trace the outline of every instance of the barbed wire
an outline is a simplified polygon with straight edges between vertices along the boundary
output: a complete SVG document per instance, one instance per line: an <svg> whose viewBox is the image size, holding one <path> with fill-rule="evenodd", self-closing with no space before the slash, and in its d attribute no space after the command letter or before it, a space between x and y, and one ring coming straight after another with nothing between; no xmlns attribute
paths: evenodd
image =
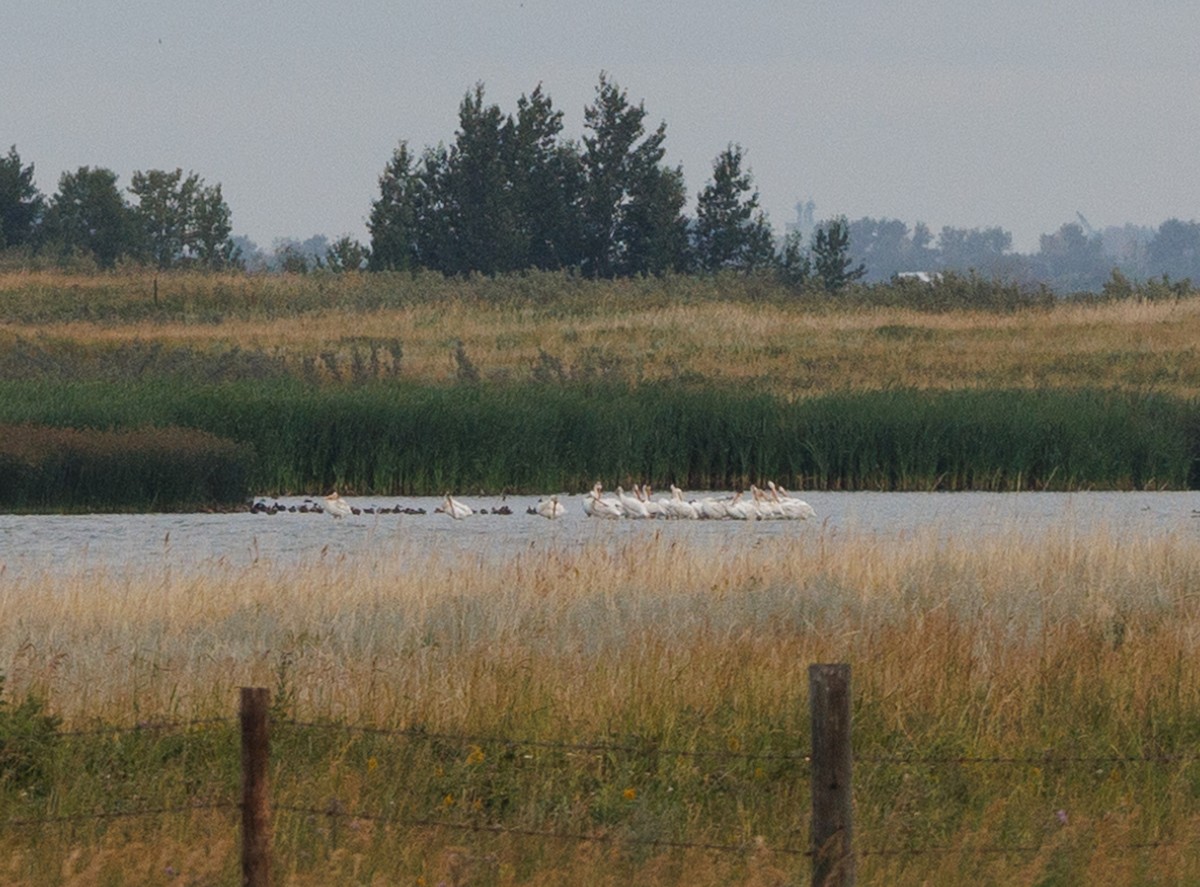
<svg viewBox="0 0 1200 887"><path fill-rule="evenodd" d="M782 761L809 762L812 756L803 752L749 752L734 750L700 750L645 744L594 742L573 742L476 734L427 731L421 728L392 728L286 720L275 723L302 729L335 730L344 732L479 745L497 745L592 753L620 753L756 761ZM984 756L957 755L941 756L917 755L854 755L854 764L889 765L1031 765L1068 764L1200 763L1200 754L1167 753L1150 755L1081 755L1045 753L1040 755Z"/></svg>
<svg viewBox="0 0 1200 887"><path fill-rule="evenodd" d="M237 725L237 719L230 717L214 717L193 720L164 722L146 722L128 726L102 726L55 731L55 735L63 737L77 737L151 732L168 733L182 733L194 727L221 725Z"/></svg>
<svg viewBox="0 0 1200 887"><path fill-rule="evenodd" d="M773 847L757 842L737 844L725 844L666 839L650 839L633 836L603 833L564 832L505 826L494 823L471 823L419 818L402 818L369 813L344 811L332 806L323 808L294 805L278 805L274 809L281 811L389 824L405 828L431 828L488 833L511 836L540 838L585 843L617 843L673 849L694 849L716 852L743 853L759 851L799 856L811 856L813 851L787 847Z"/></svg>
<svg viewBox="0 0 1200 887"><path fill-rule="evenodd" d="M184 813L208 809L240 809L242 804L231 801L221 802L196 802L183 805L139 808L128 810L95 811L84 813L64 814L51 816L18 818L3 820L4 826L21 827L74 823L83 821L142 817Z"/></svg>
<svg viewBox="0 0 1200 887"><path fill-rule="evenodd" d="M1192 763L1200 762L1200 755L1190 754L1123 755L1057 755L1048 753L1043 755L1013 756L854 756L854 764L897 765L1016 765L1042 766L1050 764L1083 764Z"/></svg>
<svg viewBox="0 0 1200 887"><path fill-rule="evenodd" d="M392 729L366 726L327 724L296 721L276 722L304 729L338 730L347 732L479 745L503 745L561 751L593 753L622 753L685 757L754 760L780 760L806 762L810 760L810 755L800 752L743 752L732 750L698 750L656 746L651 743L639 744L571 742L474 734L460 734L444 732L432 732L417 728Z"/></svg>
<svg viewBox="0 0 1200 887"><path fill-rule="evenodd" d="M700 750L656 745L652 743L578 742L443 731L429 731L422 728L397 728L279 719L272 722L277 726L323 731L332 731L466 744L509 746L594 754L615 753L753 761L783 761L808 763L812 756L803 752L749 752L732 749ZM1168 753L1133 755L1092 755L1047 753L1016 755L894 755L866 754L853 756L854 764L894 766L1007 765L1013 766L1162 764L1200 764L1200 753ZM126 726L105 726L52 731L61 737L76 737L154 733L183 733L196 727L237 726L237 717L212 717L172 722L147 722Z"/></svg>

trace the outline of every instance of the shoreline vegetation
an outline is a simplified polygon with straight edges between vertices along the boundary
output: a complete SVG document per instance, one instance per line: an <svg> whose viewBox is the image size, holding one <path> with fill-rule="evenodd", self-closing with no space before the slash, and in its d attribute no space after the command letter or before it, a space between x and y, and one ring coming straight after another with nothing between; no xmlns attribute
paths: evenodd
<svg viewBox="0 0 1200 887"><path fill-rule="evenodd" d="M867 536L807 522L786 538L695 544L654 533L618 544L533 548L512 557L447 558L395 537L349 557L314 551L302 568L210 561L192 570L140 562L118 570L61 562L37 572L0 572L0 885L236 882L237 687L271 688L276 871L283 884L392 883L465 885L793 884L808 877L807 665L843 661L853 668L855 832L860 883L1107 884L1118 887L1200 881L1200 673L1189 667L1200 632L1200 553L1191 534L1146 535L1056 527L1031 542L1003 532L960 541L918 526ZM1175 292L1067 303L966 279L943 288L854 289L843 299L807 300L749 278L582 281L561 274L457 280L421 275L223 276L122 274L88 276L0 274L0 454L6 511L112 500L125 467L152 464L134 497L152 508L228 481L253 493L445 489L465 482L550 489L634 480L744 483L770 476L792 489L1194 488L1200 423L1200 298Z"/></svg>
<svg viewBox="0 0 1200 887"><path fill-rule="evenodd" d="M755 546L696 546L649 536L621 545L533 551L519 558L445 561L396 540L360 558L314 560L303 570L215 564L199 573L140 565L104 572L61 565L43 578L0 578L0 656L6 665L0 819L31 820L56 815L71 823L2 830L0 884L92 884L152 880L170 867L197 882L234 876L237 857L231 810L88 819L97 809L130 811L236 798L239 755L233 714L238 685L271 689L277 854L293 884L444 879L455 853L480 865L461 884L660 883L778 885L804 879L810 860L778 849L804 848L808 832L806 665L845 661L853 667L856 834L862 883L1083 883L1101 874L1114 886L1174 882L1200 878L1194 841L1200 817L1200 769L1195 758L1200 682L1188 663L1200 625L1200 554L1189 537L1129 538L1117 531L1080 535L1065 526L1028 545L1002 537L958 543L918 530L888 538L817 532ZM489 824L498 834L397 826L391 819ZM652 841L746 846L730 854L645 845ZM380 815L360 822L288 811L326 808ZM503 834L505 830L599 836L599 843Z"/></svg>
<svg viewBox="0 0 1200 887"><path fill-rule="evenodd" d="M13 271L0 276L0 455L10 481L0 487L0 509L229 509L257 496L293 493L440 494L449 489L534 492L586 490L595 481L735 489L771 476L796 489L959 490L1194 488L1200 483L1200 299L1177 286L1146 284L1117 295L1070 301L972 277L851 287L836 296L792 293L775 281L741 275L591 281L558 272L454 279L430 274L231 275L138 272L86 275ZM182 448L173 464L148 455L163 434L212 434L211 447ZM159 465L159 474L199 478L185 491L153 478L129 487L138 464ZM104 440L126 434L128 465ZM224 448L223 476L213 478L212 446ZM77 477L112 478L84 488Z"/></svg>

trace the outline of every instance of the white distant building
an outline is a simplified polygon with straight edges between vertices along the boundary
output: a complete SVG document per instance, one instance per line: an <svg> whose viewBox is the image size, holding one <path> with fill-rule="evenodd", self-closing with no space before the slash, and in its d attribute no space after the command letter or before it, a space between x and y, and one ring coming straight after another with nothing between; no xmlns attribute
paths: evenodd
<svg viewBox="0 0 1200 887"><path fill-rule="evenodd" d="M927 284L933 284L941 279L941 274L936 272L916 271L908 271L906 272L897 272L895 276L898 280L912 280Z"/></svg>

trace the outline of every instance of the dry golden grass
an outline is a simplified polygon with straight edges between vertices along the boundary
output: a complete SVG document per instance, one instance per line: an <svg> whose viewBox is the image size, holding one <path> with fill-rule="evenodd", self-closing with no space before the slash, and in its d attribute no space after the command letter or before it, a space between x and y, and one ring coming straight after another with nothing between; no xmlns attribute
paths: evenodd
<svg viewBox="0 0 1200 887"><path fill-rule="evenodd" d="M717 707L736 683L738 696L769 707L801 692L808 662L844 660L861 663L858 683L904 699L906 708L931 706L952 681L962 690L983 689L998 743L1006 725L1028 713L1026 690L1048 664L1076 656L1072 672L1081 680L1090 672L1135 695L1162 689L1145 675L1162 672L1200 640L1200 551L1179 537L1125 539L1116 533L1081 540L1066 528L1030 546L995 537L980 543L940 543L932 533L888 539L815 535L714 548L648 540L492 560L443 561L394 542L375 554L312 562L300 570L214 565L203 571L72 571L59 565L43 576L0 575L0 660L14 693L30 688L46 695L69 725L127 721L134 710L194 718L228 714L239 685L273 685L285 659L302 716L474 730L502 709L530 714L548 703L565 735L586 734L639 712ZM1187 673L1179 691L1198 701L1200 676ZM509 684L520 674L520 694Z"/></svg>
<svg viewBox="0 0 1200 887"><path fill-rule="evenodd" d="M0 574L0 661L12 694L43 693L68 726L232 716L239 685L271 686L297 718L568 742L629 735L653 737L665 747L754 748L764 728L805 741L807 664L845 660L853 665L858 754L1054 757L1188 753L1200 704L1200 674L1189 666L1200 638L1200 549L1184 536L1130 537L1114 530L1081 536L1064 526L1032 543L1001 534L976 542L949 542L926 530L887 538L814 532L795 539L701 547L651 537L615 547L531 551L516 558L441 561L397 543L368 554L312 561L302 569L214 564L199 571L129 569L98 574L63 564L36 575ZM955 771L908 768L898 789L893 768L862 764L856 774L861 847L937 845L938 853L864 856L861 883L954 883L966 876L997 884L1078 883L1101 873L1114 887L1200 878L1194 763L1137 765L1097 779L1094 766L1053 772L1026 764L997 768L978 777L994 799L939 829L935 823L957 804ZM280 884L386 883L400 871L431 884L663 884L789 884L807 863L792 856L622 849L606 843L534 842L437 830L427 833L367 822L341 828L284 817ZM62 877L29 877L47 857L11 836L6 846L19 851L0 873L2 883L145 883L171 868L201 883L228 875L234 848L232 812L162 817L47 844L64 861ZM355 806L369 775L338 762L313 779ZM189 822L213 840L189 838ZM1028 852L996 853L1004 846L1033 847ZM120 869L131 852L141 868Z"/></svg>
<svg viewBox="0 0 1200 887"><path fill-rule="evenodd" d="M356 341L398 339L404 347L403 375L415 381L439 383L455 378L454 344L459 341L484 378L526 379L545 353L576 374L599 365L614 367L628 379L657 379L689 376L801 395L834 389L1020 387L1105 387L1167 391L1190 397L1200 393L1200 299L1033 308L1011 313L965 310L931 313L895 308L840 310L778 299L722 301L707 289L695 299L665 286L592 283L564 293L553 304L519 297L481 298L487 285L422 278L408 286L425 295L396 308L362 310L332 307L375 284L368 276L352 275L313 281L238 276L212 277L164 276L159 289L201 303L218 291L224 307L286 301L290 288L318 296L315 308L304 313L267 318L227 311L220 324L206 319L0 324L0 342L35 335L82 345L111 345L135 339L202 348L215 346L278 351L298 360L324 352L347 353ZM68 277L48 274L0 275L0 292L74 291L82 301L99 291L145 301L154 282L148 275ZM323 293L331 307L320 308Z"/></svg>

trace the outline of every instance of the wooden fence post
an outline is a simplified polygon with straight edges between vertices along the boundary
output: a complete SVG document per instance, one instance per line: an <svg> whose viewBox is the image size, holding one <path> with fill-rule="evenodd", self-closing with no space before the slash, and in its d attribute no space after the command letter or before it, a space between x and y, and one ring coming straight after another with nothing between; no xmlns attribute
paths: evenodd
<svg viewBox="0 0 1200 887"><path fill-rule="evenodd" d="M269 887L270 879L272 832L269 787L269 731L268 726L269 692L267 688L242 687L240 693L241 751L242 767L242 887Z"/></svg>
<svg viewBox="0 0 1200 887"><path fill-rule="evenodd" d="M853 846L851 774L852 770L850 668L849 664L814 664L809 667L810 708L812 731L812 816L813 886L818 887L854 887L856 875Z"/></svg>

